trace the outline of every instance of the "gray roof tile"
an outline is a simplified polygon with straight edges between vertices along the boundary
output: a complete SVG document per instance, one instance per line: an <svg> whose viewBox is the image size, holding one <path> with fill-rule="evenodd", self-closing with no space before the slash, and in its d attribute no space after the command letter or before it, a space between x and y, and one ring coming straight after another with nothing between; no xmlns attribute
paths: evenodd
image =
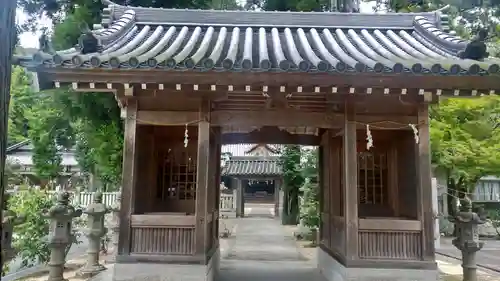
<svg viewBox="0 0 500 281"><path fill-rule="evenodd" d="M239 176L243 177L258 176L281 176L282 172L281 168L278 162L278 157L267 157L245 156L238 157L232 157L226 164L222 172L222 175L227 176Z"/></svg>
<svg viewBox="0 0 500 281"><path fill-rule="evenodd" d="M348 71L365 71L398 73L405 72L438 74L447 73L456 75L460 74L499 73L500 60L492 58L483 62L458 59L457 52L464 49L467 42L455 36L447 34L436 27L437 13L417 14L380 14L376 15L323 13L261 12L182 10L143 8L132 8L111 4L106 13L114 20L109 23L108 28L92 32L100 41L103 48L101 53L82 54L79 47L61 51L54 55L39 53L34 56L36 62L43 63L45 67L146 69L155 68L171 70L263 71L341 72ZM195 22L184 23L188 19Z"/></svg>

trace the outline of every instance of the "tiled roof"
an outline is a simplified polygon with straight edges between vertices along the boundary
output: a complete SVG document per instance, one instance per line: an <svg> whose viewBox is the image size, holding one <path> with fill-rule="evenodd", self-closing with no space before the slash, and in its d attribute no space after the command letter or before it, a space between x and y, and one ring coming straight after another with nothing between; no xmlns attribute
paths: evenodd
<svg viewBox="0 0 500 281"><path fill-rule="evenodd" d="M230 153L232 157L243 156L248 156L248 152L252 149L259 145L257 144L224 144L226 145L222 145L221 152L224 153ZM272 144L268 144L266 145L273 149L273 151L270 151L270 156L279 156L279 151L276 151L283 145Z"/></svg>
<svg viewBox="0 0 500 281"><path fill-rule="evenodd" d="M278 157L267 157L245 156L240 156L238 157L232 157L226 164L222 171L222 175L227 176L243 177L260 176L273 176L273 177L282 175L282 171L279 165L278 161Z"/></svg>
<svg viewBox="0 0 500 281"><path fill-rule="evenodd" d="M268 71L339 72L350 71L367 72L415 73L484 74L500 72L500 59L488 58L483 62L457 58L457 52L464 49L467 42L455 36L445 33L439 29L439 13L411 14L368 14L276 12L212 11L202 10L182 10L147 8L135 8L111 4L104 12L104 28L93 32L102 45L102 52L85 54L77 47L54 54L39 53L34 56L36 64L42 63L47 67L126 69L158 69L171 70Z"/></svg>

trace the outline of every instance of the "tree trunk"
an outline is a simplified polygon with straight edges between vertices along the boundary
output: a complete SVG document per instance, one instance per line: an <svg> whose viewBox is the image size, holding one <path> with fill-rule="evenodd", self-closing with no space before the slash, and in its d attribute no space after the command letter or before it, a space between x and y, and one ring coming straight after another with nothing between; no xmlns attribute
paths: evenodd
<svg viewBox="0 0 500 281"><path fill-rule="evenodd" d="M289 199L288 188L285 186L284 185L283 192L283 204L282 208L281 221L283 225L287 225L289 220Z"/></svg>
<svg viewBox="0 0 500 281"><path fill-rule="evenodd" d="M5 167L6 157L7 139L8 117L8 110L10 98L11 73L12 63L12 58L15 42L16 31L15 24L16 0L2 0L2 9L0 9L0 37L3 43L0 47L0 112L1 116L0 129L1 134L0 139L0 199L1 208L3 211L4 203L4 193L7 182L5 175ZM3 259L1 263L3 269Z"/></svg>
<svg viewBox="0 0 500 281"><path fill-rule="evenodd" d="M299 223L299 205L298 190L293 190L291 193L289 198L290 202L290 209L289 213L290 219L290 223L291 225L295 225Z"/></svg>

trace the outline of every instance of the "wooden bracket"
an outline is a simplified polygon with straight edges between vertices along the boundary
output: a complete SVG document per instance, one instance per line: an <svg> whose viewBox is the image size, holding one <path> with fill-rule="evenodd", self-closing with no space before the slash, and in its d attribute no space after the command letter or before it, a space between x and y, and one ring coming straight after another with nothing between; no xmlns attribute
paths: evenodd
<svg viewBox="0 0 500 281"><path fill-rule="evenodd" d="M288 102L287 93L283 92L271 92L266 94L270 97L266 100L266 107L269 109L284 109L289 108Z"/></svg>
<svg viewBox="0 0 500 281"><path fill-rule="evenodd" d="M127 97L133 97L134 95L134 91L133 87L129 87L125 86L124 91L124 96Z"/></svg>

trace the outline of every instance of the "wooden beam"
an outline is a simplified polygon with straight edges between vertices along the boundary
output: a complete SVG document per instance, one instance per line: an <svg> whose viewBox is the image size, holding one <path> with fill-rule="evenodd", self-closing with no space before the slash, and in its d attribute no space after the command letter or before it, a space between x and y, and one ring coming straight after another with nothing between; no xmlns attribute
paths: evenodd
<svg viewBox="0 0 500 281"><path fill-rule="evenodd" d="M422 248L423 260L428 261L435 261L434 230L434 217L432 205L432 192L431 167L430 144L429 125L428 104L422 104L419 108L418 113L419 135L417 167L418 183L418 217L422 224Z"/></svg>
<svg viewBox="0 0 500 281"><path fill-rule="evenodd" d="M288 103L287 94L286 92L271 92L267 94L270 96L270 108L279 109L284 109L289 107Z"/></svg>
<svg viewBox="0 0 500 281"><path fill-rule="evenodd" d="M206 237L208 220L207 222L207 206L208 208L207 200L209 183L210 147L210 136L209 109L206 102L203 102L200 108L199 120L203 120L198 123L198 141L197 168L196 203L195 214L196 218L195 237L195 255L204 255L206 260L207 242Z"/></svg>
<svg viewBox="0 0 500 281"><path fill-rule="evenodd" d="M130 218L133 213L136 182L137 180L136 174L137 170L136 161L137 163L137 124L136 120L137 108L137 100L129 100L126 108L124 146L123 168L122 179L121 201L120 218L120 224L118 246L118 255L130 255L131 239L131 222Z"/></svg>
<svg viewBox="0 0 500 281"><path fill-rule="evenodd" d="M225 144L257 143L289 144L310 145L319 145L320 141L320 137L314 135L294 134L284 134L286 133L272 135L255 132L251 132L249 133L227 133L222 135L222 143Z"/></svg>
<svg viewBox="0 0 500 281"><path fill-rule="evenodd" d="M199 112L189 111L147 111L139 110L137 114L137 120L138 124L150 125L154 125L175 126L193 123L194 125L199 119L200 121L200 116Z"/></svg>
<svg viewBox="0 0 500 281"><path fill-rule="evenodd" d="M496 90L500 89L497 75L474 76L450 75L424 75L402 74L372 73L306 73L244 72L198 72L170 71L167 76L165 70L155 69L142 70L138 69L125 71L115 70L73 69L66 68L62 69L48 68L38 70L47 74L47 78L53 81L67 82L82 81L90 81L96 83L106 83L110 80L114 83L150 83L204 85L216 84L220 86L225 85L253 85L257 87L264 85L271 87L279 87L285 85L289 87L303 86L369 88L396 88L400 89L418 86L423 89L439 89L446 90L451 89L474 90L485 89Z"/></svg>
<svg viewBox="0 0 500 281"><path fill-rule="evenodd" d="M293 110L274 110L252 111L212 111L210 117L212 126L228 126L228 125L245 127L252 126L308 127L325 128L343 128L343 114L323 112L312 112ZM188 123L195 123L200 120L198 112L188 111L147 111L139 110L137 116L137 120L138 124L163 125L182 125ZM402 128L400 124L394 126L394 123L408 124L415 124L417 121L415 116L387 115L373 116L375 115L356 115L356 121L362 126L366 123L377 123L377 127L385 127L388 129ZM385 123L383 121L391 121Z"/></svg>
<svg viewBox="0 0 500 281"><path fill-rule="evenodd" d="M345 104L344 129L343 141L344 157L344 182L343 192L344 200L344 211L346 243L345 256L347 260L358 260L358 203L357 172L357 152L356 129L355 113L352 104L347 103Z"/></svg>

